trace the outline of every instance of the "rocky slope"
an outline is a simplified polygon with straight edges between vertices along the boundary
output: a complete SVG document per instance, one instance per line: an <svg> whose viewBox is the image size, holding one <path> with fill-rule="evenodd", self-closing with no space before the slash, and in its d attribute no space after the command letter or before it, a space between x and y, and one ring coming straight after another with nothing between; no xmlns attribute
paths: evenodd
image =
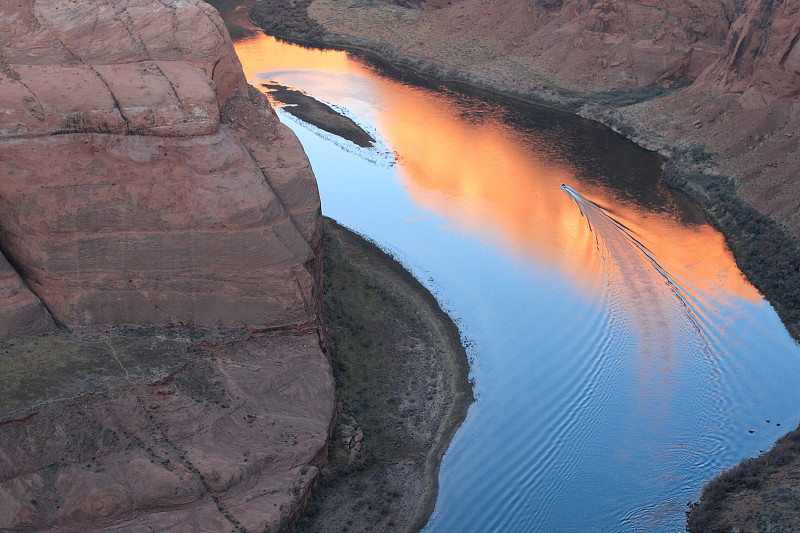
<svg viewBox="0 0 800 533"><path fill-rule="evenodd" d="M432 14L430 38L460 46L485 48L485 65L499 74L513 76L516 65L545 74L561 86L579 89L627 89L646 86L664 80L679 80L694 77L721 54L727 30L735 8L732 1L711 1L681 0L676 2L617 0L590 1L582 0L543 0L532 2L462 0Z"/></svg>
<svg viewBox="0 0 800 533"><path fill-rule="evenodd" d="M299 141L280 123L263 95L247 84L219 13L200 0L24 0L0 3L0 389L0 530L281 530L294 522L324 461L334 410L333 379L324 346L321 314L322 222L316 181Z"/></svg>
<svg viewBox="0 0 800 533"><path fill-rule="evenodd" d="M743 13L731 24L724 55L701 74L691 86L677 94L651 104L639 106L648 122L663 135L669 144L691 141L706 146L714 153L720 172L734 179L738 194L749 203L787 228L796 239L800 237L800 203L796 178L800 173L800 155L798 147L800 127L800 2L775 3L762 0L748 0Z"/></svg>
<svg viewBox="0 0 800 533"><path fill-rule="evenodd" d="M277 531L284 530L296 519L326 457L328 428L332 417L333 393L328 360L320 353L318 333L311 330L293 335L253 335L235 331L186 342L189 331L172 340L177 349L162 371L140 375L136 366L153 347L153 339L141 338L141 332L99 337L110 350L106 357L95 356L93 364L118 361L124 371L122 377L68 399L37 405L0 417L0 531ZM59 345L80 343L83 350L92 346L84 339L64 339ZM27 342L28 358L37 353L37 344ZM54 357L56 373L66 357ZM88 379L79 373L72 379Z"/></svg>
<svg viewBox="0 0 800 533"><path fill-rule="evenodd" d="M0 339L26 335L33 335L53 331L56 325L42 303L25 285L15 270L0 252L0 303Z"/></svg>
<svg viewBox="0 0 800 533"><path fill-rule="evenodd" d="M735 0L680 0L676 2L620 0L537 0L532 2L465 0L420 3L425 10L419 11L355 0L338 1L314 0L310 7L311 18L324 26L330 37L343 36L355 37L390 47L397 52L468 71L488 81L488 74L506 91L527 92L536 89L552 89L560 93L636 89L664 81L671 83L693 79L724 53L727 34L742 7ZM398 0L391 4L418 4ZM260 22L259 9L256 5L255 18Z"/></svg>

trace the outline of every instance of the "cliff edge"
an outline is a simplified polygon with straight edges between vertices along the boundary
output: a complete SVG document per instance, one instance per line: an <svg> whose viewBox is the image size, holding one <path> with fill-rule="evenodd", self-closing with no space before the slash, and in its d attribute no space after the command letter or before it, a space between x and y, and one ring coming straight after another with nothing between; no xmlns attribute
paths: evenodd
<svg viewBox="0 0 800 533"><path fill-rule="evenodd" d="M333 380L321 330L322 222L316 181L299 141L278 119L263 95L247 84L218 11L198 0L22 0L0 3L0 391L0 529L79 531L105 530L228 531L285 529L296 519L325 460L334 407Z"/></svg>
<svg viewBox="0 0 800 533"><path fill-rule="evenodd" d="M320 205L315 180L300 145L276 120L263 97L249 90L224 25L214 9L200 1L156 3L148 0L76 2L40 0L5 4L0 13L0 109L0 175L0 248L27 288L42 301L56 321L71 325L162 324L267 327L310 321L317 315L321 241ZM261 130L248 129L248 121Z"/></svg>

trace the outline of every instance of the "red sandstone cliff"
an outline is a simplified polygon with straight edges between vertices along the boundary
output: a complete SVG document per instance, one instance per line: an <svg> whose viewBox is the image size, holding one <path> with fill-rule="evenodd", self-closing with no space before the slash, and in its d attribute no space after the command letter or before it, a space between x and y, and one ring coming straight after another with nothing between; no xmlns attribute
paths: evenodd
<svg viewBox="0 0 800 533"><path fill-rule="evenodd" d="M78 325L141 324L182 324L263 327L310 321L316 317L319 279L320 211L315 181L299 144L266 109L266 103L257 93L250 93L222 21L214 9L200 1L155 3L149 0L73 2L38 0L34 2L4 3L0 15L0 109L0 247L27 286L60 322ZM236 117L235 111L260 117L261 136L256 140Z"/></svg>
<svg viewBox="0 0 800 533"><path fill-rule="evenodd" d="M0 412L0 530L257 531L285 529L297 517L325 459L334 401L331 367L321 347L321 212L316 182L299 141L277 118L263 95L247 85L223 22L214 9L198 0L24 0L0 3L0 335L2 354L9 357L36 357L43 344L51 351L54 372L70 383L92 382L75 397L37 388L37 376L26 376L30 401L17 411ZM69 344L89 360L90 374L70 374L70 361L57 350ZM155 354L167 362L152 371L138 365L166 342L183 355ZM106 365L110 357L118 377L100 379L91 374L91 364ZM90 326L28 340L16 338L55 330L54 320L69 326ZM186 328L129 328L122 336L111 325L182 325Z"/></svg>
<svg viewBox="0 0 800 533"><path fill-rule="evenodd" d="M780 3L767 0L748 0L741 13L730 25L724 55L710 66L687 88L663 99L635 106L631 111L660 133L667 143L674 145L694 143L708 147L719 166L717 172L733 178L739 195L749 203L778 222L796 239L800 239L800 200L797 180L800 175L800 41L800 2L790 1Z"/></svg>

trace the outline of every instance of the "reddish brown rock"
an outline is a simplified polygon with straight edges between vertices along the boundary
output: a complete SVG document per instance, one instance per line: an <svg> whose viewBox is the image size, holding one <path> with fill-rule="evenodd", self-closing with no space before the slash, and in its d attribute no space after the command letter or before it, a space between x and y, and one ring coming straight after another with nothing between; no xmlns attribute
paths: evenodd
<svg viewBox="0 0 800 533"><path fill-rule="evenodd" d="M0 133L0 242L25 283L40 297L57 320L72 325L152 324L269 327L313 321L317 318L320 277L321 227L318 191L305 155L293 135L276 120L265 99L249 91L223 23L214 9L198 0L155 3L150 0L71 2L36 0L5 5L0 9L0 49L4 63L0 86ZM246 113L248 121L270 132L269 138L256 137L236 118ZM220 122L220 108L233 99L248 109L234 109Z"/></svg>
<svg viewBox="0 0 800 533"><path fill-rule="evenodd" d="M330 364L322 348L321 289L322 222L316 181L298 139L278 119L261 93L248 87L219 13L198 0L24 0L0 3L0 250L0 339L51 331L57 319L73 331L34 340L22 356L51 358L60 373L44 386L13 363L22 383L31 380L30 397L19 411L0 413L0 530L257 531L285 529L296 519L325 460L334 399ZM137 350L157 350L157 338L175 334L172 327L130 328L119 338L118 325L186 326L174 339L189 346L190 357L178 363L167 361L171 373L155 377L124 365L112 345L139 338ZM82 364L118 364L125 376L109 379L70 370L71 361L59 361L65 343L77 345ZM95 343L82 351L81 332L88 330ZM215 340L192 345L193 336ZM88 384L75 397L76 382ZM16 344L2 344L5 355Z"/></svg>
<svg viewBox="0 0 800 533"><path fill-rule="evenodd" d="M90 325L179 323L205 325L265 327L312 320L314 306L310 301L315 280L303 265L314 260L314 251L295 227L247 149L223 126L217 134L194 137L123 136L104 134L75 134L41 137L6 142L2 152L6 170L0 205L5 218L0 237L13 255L27 284L44 300L55 317L68 324Z"/></svg>
<svg viewBox="0 0 800 533"><path fill-rule="evenodd" d="M660 130L669 143L677 145L693 142L716 154L717 172L734 178L738 194L761 212L770 216L782 226L796 239L800 240L800 211L798 207L797 177L800 173L800 154L796 132L800 131L800 44L800 4L793 2L777 4L759 0L749 0L744 10L731 26L727 40L725 55L704 72L690 87L658 102L641 105L637 113L654 129ZM699 121L701 129L693 127Z"/></svg>
<svg viewBox="0 0 800 533"><path fill-rule="evenodd" d="M795 2L786 2L775 5L765 0L748 0L745 10L733 23L727 38L727 53L697 84L722 93L738 94L741 105L746 109L766 106L782 99L796 99L800 91L800 6Z"/></svg>
<svg viewBox="0 0 800 533"><path fill-rule="evenodd" d="M568 83L590 88L627 89L646 86L664 79L693 79L721 54L729 16L727 2L713 0L702 2L687 0L676 2L641 2L629 0L607 0L592 3L578 0L559 2L536 2L531 5L527 18L535 20L537 24L520 27L514 37L520 46L513 53L514 58Z"/></svg>
<svg viewBox="0 0 800 533"><path fill-rule="evenodd" d="M401 52L429 58L445 64L467 69L478 68L499 77L509 86L536 82L544 74L559 85L577 89L602 90L635 89L666 79L692 80L723 54L725 41L735 8L731 0L691 0L642 2L634 0L538 0L531 2L504 0L489 2L481 0L460 0L456 2L440 2L430 7L439 7L416 21L414 29L408 32L408 45L401 44ZM354 20L351 27L332 26L323 15L319 19L332 33L349 33L381 41L386 34L381 29L369 34L373 25ZM425 7L426 2L393 2L405 5ZM312 6L312 15L319 16L324 8ZM519 79L522 73L529 79Z"/></svg>
<svg viewBox="0 0 800 533"><path fill-rule="evenodd" d="M215 358L196 358L156 381L126 383L68 402L39 406L15 418L0 420L0 530L96 531L109 529L131 531L234 531L240 526L249 531L280 531L297 515L326 456L328 428L333 414L333 391L329 363L320 350L316 333L295 336L257 337L227 346L204 346Z"/></svg>
<svg viewBox="0 0 800 533"><path fill-rule="evenodd" d="M55 330L55 324L50 315L41 302L24 284L17 273L0 252L0 339L7 339L29 335L35 335L49 332Z"/></svg>

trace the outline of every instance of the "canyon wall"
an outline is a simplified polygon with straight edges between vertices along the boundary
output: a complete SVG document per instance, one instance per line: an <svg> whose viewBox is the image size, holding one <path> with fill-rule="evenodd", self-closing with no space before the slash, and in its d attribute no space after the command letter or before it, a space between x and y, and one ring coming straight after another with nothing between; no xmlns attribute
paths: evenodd
<svg viewBox="0 0 800 533"><path fill-rule="evenodd" d="M526 2L503 0L488 2L481 0L430 1L384 0L388 3L411 7L420 7L428 11L412 31L414 35L405 51L469 69L476 68L502 78L505 83L524 85L539 83L575 90L627 90L640 88L666 80L675 81L691 80L722 55L728 30L740 9L739 0L681 0L670 2L663 0L537 0ZM322 23L335 33L345 28L330 26L324 18ZM319 7L329 2L314 0ZM368 38L380 38L377 31ZM450 59L442 51L449 48ZM364 35L364 29L353 33Z"/></svg>
<svg viewBox="0 0 800 533"><path fill-rule="evenodd" d="M692 85L680 92L648 105L640 106L643 118L660 130L669 143L675 145L689 141L707 147L717 165L716 172L733 178L736 191L745 201L772 218L800 241L800 190L797 186L797 177L800 173L800 46L800 2L774 2L766 0L748 0L744 10L730 27L724 55L698 76Z"/></svg>
<svg viewBox="0 0 800 533"><path fill-rule="evenodd" d="M319 310L321 234L320 204L314 177L300 145L277 120L263 96L249 89L221 18L214 9L200 1L158 3L147 0L72 2L40 0L3 3L0 15L0 176L0 249L19 276L28 301L40 299L56 321L70 325L171 324L265 328L316 320ZM27 332L15 327L5 337ZM37 330L47 330L47 321L41 321Z"/></svg>
<svg viewBox="0 0 800 533"><path fill-rule="evenodd" d="M334 408L333 377L324 345L322 314L322 222L316 181L299 140L278 119L264 95L248 85L218 11L198 0L0 0L0 390L0 531L276 531L288 529L297 518L325 461Z"/></svg>

